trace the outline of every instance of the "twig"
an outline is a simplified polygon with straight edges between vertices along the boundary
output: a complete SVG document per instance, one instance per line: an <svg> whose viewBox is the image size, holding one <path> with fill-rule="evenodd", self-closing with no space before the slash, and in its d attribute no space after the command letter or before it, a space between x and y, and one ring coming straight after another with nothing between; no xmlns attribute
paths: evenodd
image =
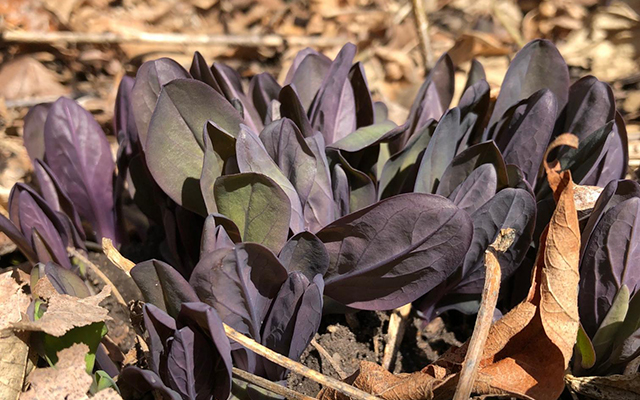
<svg viewBox="0 0 640 400"><path fill-rule="evenodd" d="M469 342L468 349L465 356L455 394L452 400L468 400L471 394L479 365L492 322L494 312L497 302L500 287L501 277L501 271L497 256L501 253L505 252L512 244L515 238L515 230L510 228L501 230L496 239L485 252L485 282L483 290L481 302L472 336Z"/></svg>
<svg viewBox="0 0 640 400"><path fill-rule="evenodd" d="M434 66L433 52L430 39L428 32L429 27L426 12L425 12L423 0L412 0L414 19L420 43L421 53L425 70L425 75Z"/></svg>
<svg viewBox="0 0 640 400"><path fill-rule="evenodd" d="M102 251L113 264L127 274L127 276L131 277L130 272L135 266L135 263L134 263L123 256L121 254L113 245L111 239L107 238L102 238Z"/></svg>
<svg viewBox="0 0 640 400"><path fill-rule="evenodd" d="M291 400L315 400L315 399L273 382L240 369L233 367L233 375L242 380L260 387Z"/></svg>
<svg viewBox="0 0 640 400"><path fill-rule="evenodd" d="M327 360L333 369L337 372L341 379L345 380L348 376L340 366L333 358L324 347L323 347L313 338L310 343L320 354L323 357Z"/></svg>
<svg viewBox="0 0 640 400"><path fill-rule="evenodd" d="M411 312L411 303L394 310L390 316L387 338L387 342L384 351L382 365L385 369L390 370L395 357L403 338L408 318Z"/></svg>
<svg viewBox="0 0 640 400"><path fill-rule="evenodd" d="M98 267L73 247L67 247L67 253L72 257L76 258L80 262L91 269L94 273L108 285L111 287L111 292L118 302L126 308L128 308L127 303L122 296L115 285L111 281Z"/></svg>
<svg viewBox="0 0 640 400"><path fill-rule="evenodd" d="M506 17L499 7L498 2L493 2L493 14L499 22L504 28L518 46L520 49L526 44L522 36L518 30L517 30L508 22Z"/></svg>
<svg viewBox="0 0 640 400"><path fill-rule="evenodd" d="M40 32L18 31L5 31L0 37L0 42L17 43L80 44L119 44L126 43L149 44L168 44L198 46L253 47L275 47L290 46L329 47L340 46L348 40L342 37L304 36L260 35L236 35L202 34L161 33L141 32L116 33L108 32L101 33L83 32Z"/></svg>
<svg viewBox="0 0 640 400"><path fill-rule="evenodd" d="M306 377L322 385L338 391L355 400L381 400L381 399L347 384L333 378L324 375L271 350L238 332L224 323L225 334L231 339L245 347L275 363L298 374Z"/></svg>

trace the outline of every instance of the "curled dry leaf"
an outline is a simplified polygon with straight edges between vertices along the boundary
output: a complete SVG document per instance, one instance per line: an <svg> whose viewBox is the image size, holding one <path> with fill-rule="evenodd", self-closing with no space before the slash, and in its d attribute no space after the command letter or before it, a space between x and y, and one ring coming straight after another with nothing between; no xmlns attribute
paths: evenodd
<svg viewBox="0 0 640 400"><path fill-rule="evenodd" d="M576 208L574 201L574 187L569 171L559 174L551 169L547 170L557 184L556 192L557 206L552 218L541 238L541 244L533 274L533 281L527 298L492 326L479 364L479 370L472 392L479 395L507 395L522 399L556 399L564 389L564 373L571 357L578 329L577 293L579 280L578 269L580 236ZM357 387L386 400L450 399L453 395L468 346L467 342L462 347L452 349L433 364L416 373L396 376L374 364L363 362L359 370L347 380ZM326 388L317 397L322 400L347 400L344 396Z"/></svg>
<svg viewBox="0 0 640 400"><path fill-rule="evenodd" d="M86 368L85 357L89 349L85 344L75 344L68 348L63 350L58 353L58 361L54 367L37 369L29 375L30 389L19 397L22 400L53 399L88 399L87 393L93 380L91 376L86 372ZM90 398L94 400L114 400L123 399L113 389L109 388L99 391L96 395Z"/></svg>
<svg viewBox="0 0 640 400"><path fill-rule="evenodd" d="M568 374L565 378L568 387L574 392L591 398L605 400L627 400L638 399L640 396L640 374L636 373L631 375L618 375L604 376L578 377Z"/></svg>
<svg viewBox="0 0 640 400"><path fill-rule="evenodd" d="M11 325L14 330L39 331L58 337L62 336L71 329L88 325L98 322L102 322L108 319L108 310L98 305L110 294L110 286L105 286L101 292L96 295L85 298L80 298L62 294L58 294L45 276L36 285L34 289L34 294L36 293L48 301L48 306L47 310L41 318L36 321L29 321L27 317L23 316L22 321L16 322Z"/></svg>

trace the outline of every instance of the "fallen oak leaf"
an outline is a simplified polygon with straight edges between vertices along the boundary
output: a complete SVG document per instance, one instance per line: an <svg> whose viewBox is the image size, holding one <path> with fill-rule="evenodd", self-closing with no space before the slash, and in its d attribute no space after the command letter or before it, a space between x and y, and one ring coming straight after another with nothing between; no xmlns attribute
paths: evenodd
<svg viewBox="0 0 640 400"><path fill-rule="evenodd" d="M110 318L108 315L108 310L98 305L110 294L110 286L105 286L101 292L93 296L85 298L79 298L63 294L58 294L45 276L39 280L34 289L34 294L38 294L48 301L48 306L46 311L41 318L36 321L29 321L27 317L23 314L22 321L11 324L13 330L40 331L58 337L62 336L73 328L86 326L98 322L103 322Z"/></svg>
<svg viewBox="0 0 640 400"><path fill-rule="evenodd" d="M36 369L29 376L30 388L20 396L20 400L57 399L89 399L87 393L93 381L92 377L86 372L85 357L89 350L85 344L75 344L70 347L58 352L58 361L54 367ZM123 400L113 389L109 388L100 391L90 399L105 400Z"/></svg>

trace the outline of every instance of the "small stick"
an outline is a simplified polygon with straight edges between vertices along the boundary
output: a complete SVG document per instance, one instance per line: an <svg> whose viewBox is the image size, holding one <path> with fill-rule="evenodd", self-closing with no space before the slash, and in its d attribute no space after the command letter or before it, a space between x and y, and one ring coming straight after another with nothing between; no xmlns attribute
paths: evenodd
<svg viewBox="0 0 640 400"><path fill-rule="evenodd" d="M320 354L323 357L327 360L333 369L337 372L341 379L345 379L349 376L342 369L340 366L333 358L324 347L323 347L313 338L310 343Z"/></svg>
<svg viewBox="0 0 640 400"><path fill-rule="evenodd" d="M304 47L331 47L340 46L348 40L343 37L299 36L285 36L272 34L268 35L236 35L202 34L161 33L141 32L114 33L110 32L99 33L85 32L70 32L66 31L52 32L6 31L1 34L0 42L17 43L77 44L81 43L88 44L119 44L126 43L149 44L168 44L198 46L253 47L251 48L266 47L299 46Z"/></svg>
<svg viewBox="0 0 640 400"><path fill-rule="evenodd" d="M233 367L232 371L234 376L244 381L248 382L291 400L317 400L315 399L273 382L240 369Z"/></svg>
<svg viewBox="0 0 640 400"><path fill-rule="evenodd" d="M481 302L474 329L462 367L455 394L452 400L468 400L471 394L485 345L493 320L493 314L497 303L501 279L501 271L497 256L501 253L505 252L512 244L515 238L515 230L510 228L501 230L496 239L485 252L485 266L486 270L485 279Z"/></svg>
<svg viewBox="0 0 640 400"><path fill-rule="evenodd" d="M67 247L67 252L70 256L75 258L81 263L88 267L101 279L108 285L111 287L111 292L119 303L126 308L129 308L126 302L120 293L117 288L105 274L93 263L87 258L79 252L73 247Z"/></svg>
<svg viewBox="0 0 640 400"><path fill-rule="evenodd" d="M379 398L338 380L324 375L286 357L271 350L240 333L227 325L223 324L227 337L237 342L255 353L264 357L273 362L298 374L308 378L322 385L338 391L355 400L383 400Z"/></svg>
<svg viewBox="0 0 640 400"><path fill-rule="evenodd" d="M385 369L390 370L395 357L403 338L408 318L411 312L411 303L408 304L394 310L390 316L387 338L387 342L384 351L382 365Z"/></svg>
<svg viewBox="0 0 640 400"><path fill-rule="evenodd" d="M127 276L131 277L130 272L135 266L135 263L134 263L123 256L121 254L113 245L111 239L107 238L102 238L102 251L113 264L127 274Z"/></svg>
<svg viewBox="0 0 640 400"><path fill-rule="evenodd" d="M421 53L425 70L425 74L430 71L434 64L433 56L433 52L430 39L428 32L428 22L426 12L425 12L423 0L412 0L414 19L419 40L420 41Z"/></svg>

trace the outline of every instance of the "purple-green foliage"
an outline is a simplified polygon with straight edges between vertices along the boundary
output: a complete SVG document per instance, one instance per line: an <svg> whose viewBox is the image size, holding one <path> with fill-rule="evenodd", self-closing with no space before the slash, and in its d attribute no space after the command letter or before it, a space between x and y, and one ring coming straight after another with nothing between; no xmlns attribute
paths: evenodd
<svg viewBox="0 0 640 400"><path fill-rule="evenodd" d="M581 139L578 149L560 148L553 155L579 184L606 187L593 212L584 216L580 290L581 319L598 352L614 349L609 364L623 364L637 353L638 305L635 230L637 188L624 179L628 162L626 131L608 85L589 76L570 85L567 65L551 42L536 39L515 56L493 108L483 66L474 60L457 107L452 108L456 69L447 53L441 57L423 83L404 123L397 125L388 119L385 105L372 99L362 64L353 62L356 46L347 43L334 61L310 49L302 50L295 58L282 86L267 73L254 76L246 87L236 71L220 63L209 64L196 52L189 71L167 57L144 63L135 78L125 77L119 87L113 124L120 144L114 165L104 134L88 113L68 98L32 109L25 120L25 144L34 163L39 193L22 183L14 188L9 203L9 219L0 216L0 227L32 263L52 261L70 269L66 248L105 237L126 242L132 230L143 239L151 227L162 232L159 259L141 262L130 272L148 304L146 320L163 321L167 333L155 352L168 352L165 342L177 342L173 357L191 347L194 331L209 346L223 346L210 334L204 334L180 317L190 305L206 303L219 319L263 344L296 360L318 329L325 297L353 309L385 310L413 302L426 320L452 308L471 314L477 310L484 280L484 252L502 229L513 228L516 234L513 246L499 257L503 279L503 307L526 294L514 281L528 281L529 268L539 237L555 206L541 166L548 145L559 133L572 132ZM208 386L155 366L156 378L147 371L124 370L121 378L183 398L207 398L225 385ZM230 351L237 366L274 380L284 380L286 371L233 344ZM616 320L622 303L630 311ZM604 327L614 336L596 333Z"/></svg>

